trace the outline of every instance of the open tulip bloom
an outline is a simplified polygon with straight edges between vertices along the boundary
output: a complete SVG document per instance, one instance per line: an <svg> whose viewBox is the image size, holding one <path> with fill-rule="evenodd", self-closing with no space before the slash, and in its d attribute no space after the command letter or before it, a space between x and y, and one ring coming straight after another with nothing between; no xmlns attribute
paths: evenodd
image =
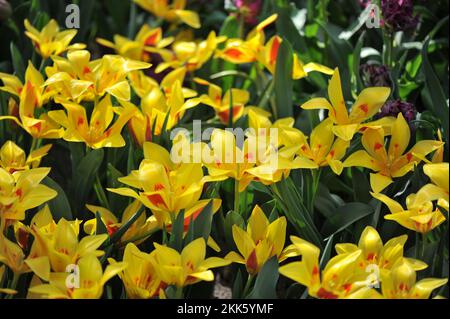
<svg viewBox="0 0 450 319"><path fill-rule="evenodd" d="M0 1L0 229L0 299L211 299L215 298L288 299L448 299L449 227L449 97L445 87L448 65L448 38L442 28L449 22L444 9L448 1L428 4L426 10L412 1L366 1L130 0L67 4L63 1ZM184 302L183 314L205 308L191 308Z"/></svg>

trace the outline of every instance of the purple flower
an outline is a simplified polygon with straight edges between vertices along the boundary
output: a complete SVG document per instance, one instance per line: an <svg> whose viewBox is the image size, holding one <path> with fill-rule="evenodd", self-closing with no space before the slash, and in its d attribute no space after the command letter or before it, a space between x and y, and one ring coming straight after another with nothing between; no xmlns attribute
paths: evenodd
<svg viewBox="0 0 450 319"><path fill-rule="evenodd" d="M394 101L389 101L385 103L381 110L379 114L377 114L376 118L380 118L388 116L398 117L397 116L400 112L409 124L412 129L413 127L412 123L416 118L417 112L415 106L411 103L405 101L397 100L392 100Z"/></svg>
<svg viewBox="0 0 450 319"><path fill-rule="evenodd" d="M390 74L388 69L385 65L369 64L362 64L360 67L361 76L365 86L372 87L390 87L391 83Z"/></svg>
<svg viewBox="0 0 450 319"><path fill-rule="evenodd" d="M245 23L253 25L257 23L262 4L262 0L234 0L234 2L235 6L239 9L239 13L244 19Z"/></svg>
<svg viewBox="0 0 450 319"><path fill-rule="evenodd" d="M381 8L384 20L385 25L394 31L405 31L413 29L418 25L419 19L418 15L414 16L413 9L413 0L381 0Z"/></svg>

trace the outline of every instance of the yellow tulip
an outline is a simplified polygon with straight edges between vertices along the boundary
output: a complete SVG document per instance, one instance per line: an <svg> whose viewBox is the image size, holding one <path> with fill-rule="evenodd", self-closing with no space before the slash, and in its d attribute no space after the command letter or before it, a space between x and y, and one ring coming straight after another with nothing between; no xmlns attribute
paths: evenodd
<svg viewBox="0 0 450 319"><path fill-rule="evenodd" d="M249 102L250 97L249 92L244 90L238 89L231 89L223 94L222 89L218 86L206 81L199 78L195 79L197 83L208 86L208 94L202 96L202 103L212 107L215 111L218 117L222 123L226 125L230 123L230 103L233 102L231 114L233 123L243 115L245 105Z"/></svg>
<svg viewBox="0 0 450 319"><path fill-rule="evenodd" d="M345 155L346 151L350 144L350 142L337 137L336 139L333 130L333 123L331 119L327 118L314 128L311 134L309 143L307 142L306 137L302 134L299 139L300 148L299 155L308 159L316 163L319 167L328 166L332 169L335 174L340 175L343 169L343 164L341 160Z"/></svg>
<svg viewBox="0 0 450 319"><path fill-rule="evenodd" d="M186 110L194 107L203 102L203 98L194 98L197 94L196 92L181 86L186 73L186 68L180 68L170 72L162 81L160 85L156 84L143 90L146 94L142 95L141 106L141 110L138 109L129 122L129 128L136 142L141 146L147 141L151 143L152 134L156 136L161 134L165 121L166 123L166 130L172 129L180 120L183 116ZM138 83L132 83L135 90L141 91L141 87L137 88ZM121 105L126 105L122 101Z"/></svg>
<svg viewBox="0 0 450 319"><path fill-rule="evenodd" d="M25 33L32 41L38 53L45 59L46 59L53 55L59 55L64 52L70 50L83 49L87 46L84 44L78 43L70 45L70 43L77 34L77 30L67 30L61 31L56 21L52 19L48 23L41 31L39 31L33 27L27 19L25 19L24 23L26 31Z"/></svg>
<svg viewBox="0 0 450 319"><path fill-rule="evenodd" d="M382 283L381 288L383 297L389 299L428 299L434 289L441 287L447 283L448 279L425 278L417 282L416 279L416 271L410 263L404 261L399 263L388 273L382 274Z"/></svg>
<svg viewBox="0 0 450 319"><path fill-rule="evenodd" d="M400 261L405 260L410 263L415 270L421 270L427 268L426 264L418 260L404 257L404 246L407 240L407 235L398 236L387 241L384 245L377 230L370 226L367 226L361 234L358 245L346 243L337 244L335 247L338 254L345 254L352 253L358 250L362 251L359 257L356 261L359 270L368 274L371 265L376 265L378 270L382 272L389 271ZM382 278L378 278L379 281Z"/></svg>
<svg viewBox="0 0 450 319"><path fill-rule="evenodd" d="M353 252L340 254L330 259L324 269L320 273L319 260L320 250L312 244L302 239L295 236L290 236L291 240L301 257L301 261L287 264L280 267L279 272L283 275L307 287L309 295L316 298L327 299L362 298L370 298L376 294L355 272L357 268L357 262L361 255L361 251L357 250Z"/></svg>
<svg viewBox="0 0 450 319"><path fill-rule="evenodd" d="M62 218L57 224L52 234L45 233L45 229L40 229L37 227L33 227L32 232L42 251L42 256L31 256L26 261L27 265L31 268L33 272L45 281L49 280L50 269L56 272L65 272L68 265L77 264L80 258L89 255L101 256L105 253L98 249L108 237L108 234L94 235L87 236L78 241L78 234L74 228L74 225Z"/></svg>
<svg viewBox="0 0 450 319"><path fill-rule="evenodd" d="M25 262L25 255L23 251L18 244L15 243L6 238L2 231L0 234L0 263L4 264L10 268L14 273L14 274L18 275L31 271L28 267Z"/></svg>
<svg viewBox="0 0 450 319"><path fill-rule="evenodd" d="M168 21L169 22L178 24L179 23L184 23L194 28L200 28L200 20L198 15L195 11L186 10L186 0L173 0L169 3L170 0L134 0L135 3L145 10L151 13L157 17Z"/></svg>
<svg viewBox="0 0 450 319"><path fill-rule="evenodd" d="M24 151L12 141L6 141L0 149L0 166L8 172L12 173L16 171L26 170L30 168L35 168L39 166L41 160L48 152L51 148L53 146L50 144L44 146L31 152L27 158L25 157L26 155Z"/></svg>
<svg viewBox="0 0 450 319"><path fill-rule="evenodd" d="M138 212L142 205L139 201L135 200L126 208L122 215L121 221L119 221L115 215L107 209L99 206L87 205L86 206L94 215L98 212L110 236L112 235L137 212ZM138 244L145 240L149 235L145 236L145 234L149 234L152 230L157 228L157 222L154 216L152 216L146 219L145 214L141 214L139 217L121 237L120 241L125 242L136 238L140 239L134 243ZM84 231L90 235L94 235L97 227L97 220L94 216L94 219L86 220L84 224Z"/></svg>
<svg viewBox="0 0 450 319"><path fill-rule="evenodd" d="M63 136L66 141L73 142L83 142L88 146L94 149L105 147L121 147L126 144L121 134L122 129L133 115L136 110L130 103L125 104L125 108L113 107L110 96L106 95L103 99L96 104L88 121L85 108L79 104L63 100L56 99L56 101L62 104L66 110L51 111L47 114L55 121L66 129ZM113 123L114 113L120 113L117 118Z"/></svg>
<svg viewBox="0 0 450 319"><path fill-rule="evenodd" d="M429 188L427 185L419 190L417 194L410 194L406 199L406 210L396 201L383 194L375 193L371 193L372 196L383 202L390 210L391 214L384 215L386 219L395 221L404 227L420 233L426 233L438 226L446 220L446 218L438 208L434 208L432 201L439 198L441 193L439 190Z"/></svg>
<svg viewBox="0 0 450 319"><path fill-rule="evenodd" d="M226 42L225 49L217 51L216 56L235 64L259 62L273 75L275 74L276 64L279 48L282 42L281 37L275 35L265 43L265 38L264 29L271 24L276 21L278 16L276 14L269 17L256 26L247 36L245 40L237 39L230 39ZM310 71L318 71L327 74L333 74L332 70L322 65L315 63L311 63L303 64L294 52L293 57L293 62L292 79L299 79L307 76Z"/></svg>
<svg viewBox="0 0 450 319"><path fill-rule="evenodd" d="M373 117L385 103L390 94L390 88L384 87L374 87L364 89L359 95L352 107L349 114L343 96L339 71L336 67L328 87L328 93L329 101L324 98L314 98L303 104L300 108L307 109L324 109L329 111L328 117L334 122L333 130L334 134L345 141L350 141L353 137L355 133L362 129L369 127L382 127L388 133L394 119L391 117L386 117L376 121L365 123L364 122Z"/></svg>
<svg viewBox="0 0 450 319"><path fill-rule="evenodd" d="M146 24L144 24L137 34L134 41L120 35L114 35L114 43L101 38L97 38L97 42L102 45L112 49L118 54L129 59L148 62L150 59L149 53L158 51L154 49L161 49L171 44L173 40L172 36L168 38L163 38L163 32L161 28L151 28Z"/></svg>
<svg viewBox="0 0 450 319"><path fill-rule="evenodd" d="M40 183L48 174L51 168L37 168L24 171L17 171L11 174L4 169L0 167L0 220L23 220L25 217L25 211L38 206L56 197L57 192L50 188Z"/></svg>
<svg viewBox="0 0 450 319"><path fill-rule="evenodd" d="M178 69L176 68L184 67L191 72L200 69L211 57L219 44L225 41L225 37L221 36L217 37L215 32L211 31L206 39L198 42L182 40L174 42L171 47L171 50L165 49L161 49L155 50L160 54L164 61L156 66L156 73L159 73L169 68Z"/></svg>
<svg viewBox="0 0 450 319"><path fill-rule="evenodd" d="M138 190L137 192L130 188L125 188L107 189L117 194L134 198L138 200L152 211L157 221L159 229L166 225L170 225L172 221L183 208L185 210L184 214L185 220L184 226L186 232L192 217L195 220L209 202L210 199L200 200L204 184L212 180L217 180L203 174L201 163L185 163L177 164L172 162L169 152L161 146L153 143L146 142L143 147L144 151L144 159L141 163L138 170L134 170L126 177L119 178L119 181ZM219 209L221 202L219 199L213 199L213 213Z"/></svg>
<svg viewBox="0 0 450 319"><path fill-rule="evenodd" d="M44 297L51 299L97 299L101 297L103 293L103 287L106 282L119 273L127 266L126 263L116 263L112 265L108 265L104 272L100 262L94 254L90 254L80 258L77 263L79 278L79 287L67 287L67 280L70 273L62 272L50 273L48 280L48 284L42 284L33 286L29 288L29 292Z"/></svg>
<svg viewBox="0 0 450 319"><path fill-rule="evenodd" d="M196 283L200 281L214 281L214 275L210 268L222 267L230 264L230 261L217 257L210 257L205 259L206 251L206 246L204 238L198 238L187 245L180 253L173 249L159 244L155 242L154 258L149 259L161 281L168 285L174 285L179 288Z"/></svg>
<svg viewBox="0 0 450 319"><path fill-rule="evenodd" d="M255 205L248 222L246 231L236 225L233 225L232 232L234 241L238 249L239 253L233 251L227 254L224 259L245 265L248 273L254 275L258 273L267 260L275 255L280 263L287 258L298 255L292 246L284 247L285 242L287 222L285 216L281 217L270 223L264 213L258 205Z"/></svg>
<svg viewBox="0 0 450 319"><path fill-rule="evenodd" d="M441 201L442 206L448 210L449 206L448 201L449 203L449 163L447 162L445 163L435 163L425 164L423 168L424 172L431 180L432 184L428 184L428 186L424 186L432 190L433 194L433 200L437 199Z"/></svg>
<svg viewBox="0 0 450 319"><path fill-rule="evenodd" d="M372 188L375 193L379 193L393 182L391 178L401 177L413 170L415 166L428 154L441 147L442 142L429 140L423 140L416 143L410 150L405 153L410 141L410 131L409 126L400 112L392 127L392 135L390 141L388 150L386 150L385 143L385 135L383 129L379 128L367 128L364 132L361 140L365 150L356 151L347 158L344 163L344 167L359 166L369 168L377 174L370 173L370 183Z"/></svg>
<svg viewBox="0 0 450 319"><path fill-rule="evenodd" d="M133 243L128 243L125 249L123 257L123 262L127 264L127 266L123 271L118 274L124 284L125 289L127 294L127 298L134 299L147 299L159 296L161 292L167 285L161 281L157 274L156 268L161 267L160 265L155 265L155 257L156 251L153 251L149 254L140 251ZM115 265L116 261L110 257L108 260L110 264Z"/></svg>
<svg viewBox="0 0 450 319"><path fill-rule="evenodd" d="M51 96L55 93L50 90L43 88L44 80L41 74L34 67L29 61L25 76L25 82L24 86L17 77L4 73L0 73L0 79L5 84L0 89L9 93L19 98L19 107L18 114L14 114L7 116L0 116L0 120L12 120L21 127L34 138L48 138L52 139L62 137L62 129L52 120L48 116L46 112L42 110L42 105L46 104ZM40 114L38 118L35 115Z"/></svg>
<svg viewBox="0 0 450 319"><path fill-rule="evenodd" d="M91 57L89 52L85 50L78 50L67 53L67 59L60 57L52 57L54 65L46 68L47 75L49 76L44 85L49 87L49 90L63 99L78 102L83 100L92 101L102 97L107 94L113 95L116 99L126 101L130 100L130 86L127 77L130 72L149 68L151 65L147 63L128 59L117 55L104 55L101 59L90 61Z"/></svg>

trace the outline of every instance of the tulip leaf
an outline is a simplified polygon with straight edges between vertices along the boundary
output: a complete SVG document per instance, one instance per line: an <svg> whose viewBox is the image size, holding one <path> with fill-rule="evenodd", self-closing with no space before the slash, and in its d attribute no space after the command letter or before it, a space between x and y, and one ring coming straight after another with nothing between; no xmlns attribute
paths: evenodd
<svg viewBox="0 0 450 319"><path fill-rule="evenodd" d="M322 231L325 237L329 238L331 236L347 228L354 223L363 218L369 215L374 213L374 209L369 205L363 203L357 202L351 202L337 208L334 214L329 218L325 222Z"/></svg>
<svg viewBox="0 0 450 319"><path fill-rule="evenodd" d="M96 215L96 230L95 234L97 235L102 234L106 234L108 233L107 228L103 222L101 218L101 216L99 212L97 211L95 215Z"/></svg>
<svg viewBox="0 0 450 319"><path fill-rule="evenodd" d="M352 176L352 180L354 192L354 200L358 202L368 203L372 197L371 198L370 193L371 187L366 175L358 168L356 167L352 167L351 170Z"/></svg>
<svg viewBox="0 0 450 319"><path fill-rule="evenodd" d="M181 252L183 243L184 220L184 210L181 210L177 215L173 222L172 223L172 228L169 241L169 246L174 249L180 252Z"/></svg>
<svg viewBox="0 0 450 319"><path fill-rule="evenodd" d="M138 211L128 220L111 236L107 242L107 244L113 244L119 240L125 233L136 221L145 211L145 206L142 205Z"/></svg>
<svg viewBox="0 0 450 319"><path fill-rule="evenodd" d="M276 114L273 115L276 119L280 118L291 117L293 116L293 109L292 104L293 98L292 94L293 88L292 71L293 73L293 52L290 43L285 38L280 45L277 58L274 79L275 100L276 108Z"/></svg>
<svg viewBox="0 0 450 319"><path fill-rule="evenodd" d="M243 278L242 273L240 269L238 269L237 272L237 274L235 278L233 283L232 294L232 298L235 299L239 299L242 297L241 295L243 288Z"/></svg>
<svg viewBox="0 0 450 319"><path fill-rule="evenodd" d="M73 217L70 205L66 194L59 184L57 183L51 178L47 176L43 179L42 184L46 185L54 190L58 193L56 197L46 203L48 204L54 220L57 221L62 218L69 220L73 220Z"/></svg>
<svg viewBox="0 0 450 319"><path fill-rule="evenodd" d="M73 177L72 185L73 199L73 206L78 212L82 206L86 201L90 192L91 192L96 175L101 165L104 155L103 149L99 149L97 150L92 150L81 160L77 166L75 174Z"/></svg>
<svg viewBox="0 0 450 319"><path fill-rule="evenodd" d="M13 68L14 68L16 74L21 81L24 81L25 75L25 69L24 60L19 50L13 42L11 42L10 47L10 51L12 59Z"/></svg>
<svg viewBox="0 0 450 319"><path fill-rule="evenodd" d="M276 256L273 256L263 265L256 279L254 287L250 294L248 296L249 299L273 299L277 298L276 290L276 286L278 281L279 276L278 267L278 261Z"/></svg>
<svg viewBox="0 0 450 319"><path fill-rule="evenodd" d="M425 42L422 49L422 63L423 71L425 78L425 88L429 91L429 95L432 101L430 104L431 110L436 116L442 119L441 123L444 131L445 140L449 141L449 111L448 98L446 98L443 87L442 89L441 81L436 74L431 64L428 54L428 49L431 39L432 38L428 37ZM448 21L448 15L443 22ZM442 25L442 22L437 25Z"/></svg>
<svg viewBox="0 0 450 319"><path fill-rule="evenodd" d="M206 243L206 241L207 241L211 231L212 220L213 216L213 214L212 207L213 203L211 199L208 204L205 206L201 212L193 222L194 222L193 230L194 234L194 240L198 238L203 237Z"/></svg>

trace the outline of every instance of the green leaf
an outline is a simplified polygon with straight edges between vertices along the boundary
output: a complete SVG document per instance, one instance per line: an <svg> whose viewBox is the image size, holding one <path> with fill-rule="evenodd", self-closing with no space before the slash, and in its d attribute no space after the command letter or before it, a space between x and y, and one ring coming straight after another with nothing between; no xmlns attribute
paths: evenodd
<svg viewBox="0 0 450 319"><path fill-rule="evenodd" d="M97 173L101 165L103 159L104 153L103 149L99 149L90 151L80 162L77 166L75 173L73 177L72 185L73 199L73 206L77 211L81 209L83 203L86 203L87 198L92 189L94 180Z"/></svg>
<svg viewBox="0 0 450 319"><path fill-rule="evenodd" d="M95 213L96 217L96 230L95 234L97 235L102 234L106 234L108 233L107 228L103 222L101 218L101 216L99 212L98 211Z"/></svg>
<svg viewBox="0 0 450 319"><path fill-rule="evenodd" d="M10 45L10 50L11 54L13 67L17 76L21 79L22 82L24 82L25 76L25 69L24 60L20 52L16 46L12 41Z"/></svg>
<svg viewBox="0 0 450 319"><path fill-rule="evenodd" d="M233 283L232 294L232 298L234 299L238 299L242 298L241 293L243 289L243 278L242 273L240 269L238 269L237 274L235 278Z"/></svg>
<svg viewBox="0 0 450 319"><path fill-rule="evenodd" d="M181 210L176 217L175 220L172 225L172 229L170 238L169 242L169 246L174 249L180 252L181 252L183 243L184 220L184 210Z"/></svg>
<svg viewBox="0 0 450 319"><path fill-rule="evenodd" d="M345 229L362 218L371 214L375 211L373 208L367 204L355 202L351 202L337 208L334 215L325 221L322 231L325 237L329 237Z"/></svg>
<svg viewBox="0 0 450 319"><path fill-rule="evenodd" d="M430 34L427 38L422 49L423 71L425 78L425 84L426 88L429 92L430 97L433 102L429 105L432 107L432 112L438 117L442 119L442 125L446 141L449 141L449 108L445 94L440 81L433 68L429 59L428 53L428 49L431 39ZM448 15L445 19L441 20L438 26L442 26L444 22L448 22Z"/></svg>
<svg viewBox="0 0 450 319"><path fill-rule="evenodd" d="M258 275L253 289L247 298L254 299L277 299L276 288L279 276L278 267L278 261L276 256L273 256L263 265Z"/></svg>
<svg viewBox="0 0 450 319"><path fill-rule="evenodd" d="M293 87L292 73L293 67L293 54L291 44L284 38L278 50L274 80L276 111L274 115L276 119L280 118L291 117L293 116L293 99L292 95Z"/></svg>
<svg viewBox="0 0 450 319"><path fill-rule="evenodd" d="M58 193L56 197L46 203L48 204L53 217L55 221L57 221L62 218L69 220L73 220L71 208L67 197L64 191L59 184L54 181L54 180L47 176L41 183L53 189Z"/></svg>
<svg viewBox="0 0 450 319"><path fill-rule="evenodd" d="M194 221L194 225L193 229L194 233L194 240L198 238L203 237L206 243L206 241L207 241L211 231L212 220L213 216L213 214L212 207L213 203L211 199L208 204L205 206L201 212Z"/></svg>
<svg viewBox="0 0 450 319"><path fill-rule="evenodd" d="M112 244L118 241L128 229L132 226L145 210L145 206L143 204L138 211L124 224L113 234L107 242L107 244Z"/></svg>
<svg viewBox="0 0 450 319"><path fill-rule="evenodd" d="M370 193L371 189L370 184L368 180L366 175L358 168L356 167L352 167L351 170L352 176L352 180L354 192L354 200L358 202L368 203L372 197L371 197Z"/></svg>

